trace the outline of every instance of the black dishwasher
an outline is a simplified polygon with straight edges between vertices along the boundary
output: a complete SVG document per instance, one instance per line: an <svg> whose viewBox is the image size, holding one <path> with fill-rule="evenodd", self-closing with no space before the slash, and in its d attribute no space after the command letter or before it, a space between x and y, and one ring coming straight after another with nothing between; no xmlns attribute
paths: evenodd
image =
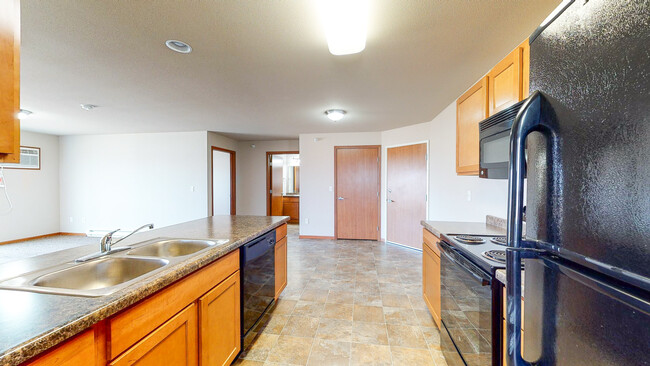
<svg viewBox="0 0 650 366"><path fill-rule="evenodd" d="M275 260L274 249L276 241L275 229L242 246L240 250L240 268L242 273L241 304L242 341L246 334L251 330L274 301L275 289Z"/></svg>

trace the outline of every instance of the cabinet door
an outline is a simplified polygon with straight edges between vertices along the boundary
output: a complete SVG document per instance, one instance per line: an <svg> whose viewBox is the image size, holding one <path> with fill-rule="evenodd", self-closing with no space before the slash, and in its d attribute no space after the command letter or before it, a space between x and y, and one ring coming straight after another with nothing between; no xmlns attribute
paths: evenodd
<svg viewBox="0 0 650 366"><path fill-rule="evenodd" d="M240 271L237 271L199 299L200 347L200 362L201 366L214 365L230 365L241 349Z"/></svg>
<svg viewBox="0 0 650 366"><path fill-rule="evenodd" d="M277 300L280 294L287 285L287 239L286 237L276 243L275 250L275 299Z"/></svg>
<svg viewBox="0 0 650 366"><path fill-rule="evenodd" d="M112 362L109 364L112 366L123 366L137 364L138 366L179 365L194 366L198 364L197 323L197 310L195 304L191 304L183 310L159 327Z"/></svg>
<svg viewBox="0 0 650 366"><path fill-rule="evenodd" d="M522 100L522 49L518 47L502 60L488 73L489 97L489 115L492 115Z"/></svg>
<svg viewBox="0 0 650 366"><path fill-rule="evenodd" d="M20 108L20 89L19 76L20 54L20 4L19 0L0 1L0 162L13 163L19 162L20 154L20 124L16 116Z"/></svg>
<svg viewBox="0 0 650 366"><path fill-rule="evenodd" d="M460 175L478 175L479 167L479 130L478 123L487 117L488 113L488 79L485 77L471 88L457 100L456 161L456 172Z"/></svg>
<svg viewBox="0 0 650 366"><path fill-rule="evenodd" d="M441 322L440 318L441 310L440 285L440 258L429 246L425 241L423 248L423 297L436 324L440 329Z"/></svg>

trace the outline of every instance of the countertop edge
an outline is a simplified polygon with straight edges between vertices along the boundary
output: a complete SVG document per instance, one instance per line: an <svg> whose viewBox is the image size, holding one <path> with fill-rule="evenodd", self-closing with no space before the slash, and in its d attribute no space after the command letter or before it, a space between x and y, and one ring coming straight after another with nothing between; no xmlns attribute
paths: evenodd
<svg viewBox="0 0 650 366"><path fill-rule="evenodd" d="M141 286L128 287L109 296L116 297L103 306L63 326L53 328L49 331L38 335L28 341L18 344L6 350L0 354L0 366L16 366L37 356L51 349L100 322L159 291L171 284L204 267L237 249L251 240L288 222L290 217L286 217L276 222L266 226L252 234L226 245L215 248L195 257L191 257L192 261L185 264L179 263L173 271L161 274L149 279L144 279Z"/></svg>

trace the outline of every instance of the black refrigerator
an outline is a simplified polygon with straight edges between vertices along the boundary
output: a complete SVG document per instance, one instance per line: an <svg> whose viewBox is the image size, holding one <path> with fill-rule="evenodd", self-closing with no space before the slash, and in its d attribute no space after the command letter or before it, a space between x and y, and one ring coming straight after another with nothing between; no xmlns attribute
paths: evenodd
<svg viewBox="0 0 650 366"><path fill-rule="evenodd" d="M564 2L530 37L530 90L534 92L523 105L513 125L510 142L507 269L507 337L506 342L508 365L650 365L650 0L577 0ZM525 360L520 355L521 344L520 262L525 263ZM525 239L521 239L523 205L527 205Z"/></svg>

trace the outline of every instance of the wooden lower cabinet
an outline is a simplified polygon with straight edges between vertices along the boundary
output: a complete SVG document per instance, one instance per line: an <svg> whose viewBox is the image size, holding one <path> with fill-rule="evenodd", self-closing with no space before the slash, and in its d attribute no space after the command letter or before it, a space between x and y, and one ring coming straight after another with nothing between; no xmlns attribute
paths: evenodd
<svg viewBox="0 0 650 366"><path fill-rule="evenodd" d="M101 365L96 362L96 355L99 351L96 347L94 329L89 329L35 359L25 364L27 366L52 366L75 365Z"/></svg>
<svg viewBox="0 0 650 366"><path fill-rule="evenodd" d="M109 364L112 366L124 366L136 364L140 366L177 365L193 366L198 364L197 321L197 311L195 304L191 304L113 361Z"/></svg>
<svg viewBox="0 0 650 366"><path fill-rule="evenodd" d="M203 296L198 300L199 312L199 335L200 365L229 365L235 358L241 349L241 326L240 319L241 315L240 300L240 272L238 271Z"/></svg>
<svg viewBox="0 0 650 366"><path fill-rule="evenodd" d="M283 291L287 284L287 239L286 237L276 243L275 248L275 299L277 300L281 292Z"/></svg>
<svg viewBox="0 0 650 366"><path fill-rule="evenodd" d="M441 308L440 285L440 254L437 246L438 238L427 230L425 228L423 231L423 298L436 324L440 329L441 323Z"/></svg>
<svg viewBox="0 0 650 366"><path fill-rule="evenodd" d="M290 217L289 223L295 224L299 224L299 196L283 196L283 215Z"/></svg>
<svg viewBox="0 0 650 366"><path fill-rule="evenodd" d="M507 353L506 342L506 330L507 326L505 318L506 314L506 291L505 286L502 286L502 365L506 366L506 357ZM522 310L521 319L521 347L522 357L524 354L524 299L522 296L521 303L521 312Z"/></svg>
<svg viewBox="0 0 650 366"><path fill-rule="evenodd" d="M98 323L88 330L70 339L51 350L26 363L31 366L89 365L103 366L146 365L229 365L239 353L241 345L241 325L239 251L235 250L203 268L170 285L130 307Z"/></svg>
<svg viewBox="0 0 650 366"><path fill-rule="evenodd" d="M276 242L274 255L275 257L275 300L277 300L279 296L286 286L287 284L287 240L286 236L287 232L287 225L285 224L276 229Z"/></svg>

